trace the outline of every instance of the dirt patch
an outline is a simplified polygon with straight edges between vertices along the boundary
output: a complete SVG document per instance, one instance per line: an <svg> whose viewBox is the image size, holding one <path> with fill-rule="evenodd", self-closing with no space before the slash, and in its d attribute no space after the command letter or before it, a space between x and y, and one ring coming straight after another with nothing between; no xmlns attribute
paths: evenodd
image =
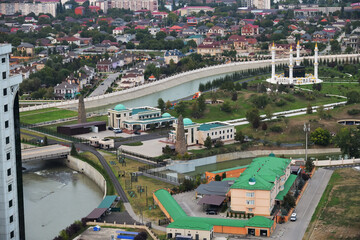
<svg viewBox="0 0 360 240"><path fill-rule="evenodd" d="M359 185L360 177L360 171L351 168L336 170L329 183L331 189L325 202L321 208L310 228L311 234L309 238L314 240L321 239L360 239L360 189Z"/></svg>

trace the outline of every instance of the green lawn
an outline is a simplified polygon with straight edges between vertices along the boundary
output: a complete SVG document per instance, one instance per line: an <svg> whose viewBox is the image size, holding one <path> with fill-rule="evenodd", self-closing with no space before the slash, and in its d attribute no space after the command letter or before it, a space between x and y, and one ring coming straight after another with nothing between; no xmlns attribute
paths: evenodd
<svg viewBox="0 0 360 240"><path fill-rule="evenodd" d="M322 93L338 95L346 96L347 92L351 90L360 90L360 86L359 83L355 82L347 83L339 83L323 82L322 84L322 88L320 92ZM312 85L309 85L305 86L301 86L301 88L310 89L312 89Z"/></svg>
<svg viewBox="0 0 360 240"><path fill-rule="evenodd" d="M79 114L75 111L72 111L64 109L58 109L60 110L55 110L45 111L33 114L23 115L20 116L20 122L26 124L32 124L50 121L67 118L76 116Z"/></svg>
<svg viewBox="0 0 360 240"><path fill-rule="evenodd" d="M41 109L29 111L23 112L20 113L20 117L31 115L33 115L46 112L55 111L60 110L57 108L44 108L46 109Z"/></svg>

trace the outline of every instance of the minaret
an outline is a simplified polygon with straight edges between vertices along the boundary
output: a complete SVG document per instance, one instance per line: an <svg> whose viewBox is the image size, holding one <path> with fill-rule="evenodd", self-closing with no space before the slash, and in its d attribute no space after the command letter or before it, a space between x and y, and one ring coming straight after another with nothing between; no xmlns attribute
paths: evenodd
<svg viewBox="0 0 360 240"><path fill-rule="evenodd" d="M318 50L317 43L316 43L314 51L315 53L314 68L314 75L316 81L318 78Z"/></svg>
<svg viewBox="0 0 360 240"><path fill-rule="evenodd" d="M297 66L300 66L300 45L298 40L296 50L297 50L296 63Z"/></svg>
<svg viewBox="0 0 360 240"><path fill-rule="evenodd" d="M271 74L272 81L275 81L275 51L276 53L274 42L273 42L271 50L272 52L272 63L271 61L272 67L272 76Z"/></svg>
<svg viewBox="0 0 360 240"><path fill-rule="evenodd" d="M289 70L289 76L290 84L294 83L293 82L293 52L292 45L290 45L290 55Z"/></svg>

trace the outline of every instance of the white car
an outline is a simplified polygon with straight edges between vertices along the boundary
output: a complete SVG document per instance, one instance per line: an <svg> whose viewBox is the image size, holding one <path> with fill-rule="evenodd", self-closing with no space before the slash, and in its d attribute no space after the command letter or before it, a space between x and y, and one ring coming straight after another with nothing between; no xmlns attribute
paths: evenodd
<svg viewBox="0 0 360 240"><path fill-rule="evenodd" d="M297 213L292 213L291 218L290 216L290 221L296 221L297 219Z"/></svg>

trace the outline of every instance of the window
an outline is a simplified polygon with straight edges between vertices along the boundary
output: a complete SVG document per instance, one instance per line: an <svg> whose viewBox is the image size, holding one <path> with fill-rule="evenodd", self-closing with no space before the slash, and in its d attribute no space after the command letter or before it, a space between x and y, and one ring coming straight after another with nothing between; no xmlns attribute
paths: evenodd
<svg viewBox="0 0 360 240"><path fill-rule="evenodd" d="M7 112L8 110L8 105L6 103L4 106L4 112Z"/></svg>
<svg viewBox="0 0 360 240"><path fill-rule="evenodd" d="M126 113L124 113L124 117L126 117Z"/></svg>
<svg viewBox="0 0 360 240"><path fill-rule="evenodd" d="M246 200L246 204L249 205L254 205L254 200Z"/></svg>
<svg viewBox="0 0 360 240"><path fill-rule="evenodd" d="M254 197L255 193L253 192L246 192L246 197Z"/></svg>
<svg viewBox="0 0 360 240"><path fill-rule="evenodd" d="M9 121L7 121L9 120L5 121L5 128L8 128L9 126Z"/></svg>
<svg viewBox="0 0 360 240"><path fill-rule="evenodd" d="M10 160L10 153L9 151L6 155L6 159L9 160Z"/></svg>
<svg viewBox="0 0 360 240"><path fill-rule="evenodd" d="M11 176L11 168L10 168L8 169L7 170L7 176Z"/></svg>
<svg viewBox="0 0 360 240"><path fill-rule="evenodd" d="M10 219L10 223L12 223L14 219L13 220L13 215L11 215L9 221Z"/></svg>
<svg viewBox="0 0 360 240"><path fill-rule="evenodd" d="M11 192L12 190L12 184L9 184L8 187L8 192Z"/></svg>
<svg viewBox="0 0 360 240"><path fill-rule="evenodd" d="M9 144L10 142L10 137L6 137L6 144Z"/></svg>
<svg viewBox="0 0 360 240"><path fill-rule="evenodd" d="M13 205L13 200L10 200L9 203L9 207L10 209Z"/></svg>
<svg viewBox="0 0 360 240"><path fill-rule="evenodd" d="M6 72L2 72L2 78L5 79L6 79Z"/></svg>
<svg viewBox="0 0 360 240"><path fill-rule="evenodd" d="M10 234L10 238L14 238L14 231L11 231Z"/></svg>
<svg viewBox="0 0 360 240"><path fill-rule="evenodd" d="M6 96L7 94L7 88L4 88L3 91L3 96Z"/></svg>
<svg viewBox="0 0 360 240"><path fill-rule="evenodd" d="M253 212L253 208L248 208L248 212Z"/></svg>
<svg viewBox="0 0 360 240"><path fill-rule="evenodd" d="M2 63L5 63L6 62L6 58L2 58Z"/></svg>

